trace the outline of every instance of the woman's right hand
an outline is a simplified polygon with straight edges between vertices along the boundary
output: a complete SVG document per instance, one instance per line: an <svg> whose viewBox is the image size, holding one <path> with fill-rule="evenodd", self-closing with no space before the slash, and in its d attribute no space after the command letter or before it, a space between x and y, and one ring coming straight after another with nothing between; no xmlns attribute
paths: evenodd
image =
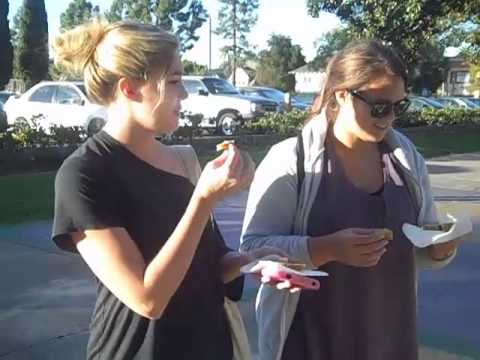
<svg viewBox="0 0 480 360"><path fill-rule="evenodd" d="M199 196L209 201L216 202L233 193L248 187L253 179L255 168L254 162L246 152L242 152L234 145L229 145L229 149L224 151L221 155L215 159L207 163L198 181L195 192Z"/></svg>
<svg viewBox="0 0 480 360"><path fill-rule="evenodd" d="M371 267L377 265L383 255L386 252L389 241L384 240L384 229L347 228L326 236L316 237L311 238L311 247L315 257L315 252L329 253L329 261L336 261L347 265L361 267ZM318 257L324 258L323 254L318 254Z"/></svg>

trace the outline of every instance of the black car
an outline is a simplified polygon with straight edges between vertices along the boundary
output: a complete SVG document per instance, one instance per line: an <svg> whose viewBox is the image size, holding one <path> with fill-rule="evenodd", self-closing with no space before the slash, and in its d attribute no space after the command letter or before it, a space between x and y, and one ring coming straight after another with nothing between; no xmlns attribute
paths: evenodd
<svg viewBox="0 0 480 360"><path fill-rule="evenodd" d="M279 106L281 110L285 110L286 105L285 100L285 95L287 94L275 88L265 87L243 87L239 89L242 94L251 95L257 96L269 99L275 101ZM309 105L302 102L292 97L291 100L291 104L293 109L306 110L308 109Z"/></svg>
<svg viewBox="0 0 480 360"><path fill-rule="evenodd" d="M5 104L9 97L12 96L16 96L17 94L13 92L7 91L0 91L0 102L1 104Z"/></svg>

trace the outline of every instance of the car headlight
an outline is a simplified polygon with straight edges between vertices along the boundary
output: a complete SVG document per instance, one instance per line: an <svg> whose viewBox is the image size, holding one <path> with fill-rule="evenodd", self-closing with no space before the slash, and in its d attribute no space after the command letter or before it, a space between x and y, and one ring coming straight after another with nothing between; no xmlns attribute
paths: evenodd
<svg viewBox="0 0 480 360"><path fill-rule="evenodd" d="M253 103L250 104L250 108L251 112L255 113L256 112L260 112L261 110L261 105L256 103L251 102Z"/></svg>

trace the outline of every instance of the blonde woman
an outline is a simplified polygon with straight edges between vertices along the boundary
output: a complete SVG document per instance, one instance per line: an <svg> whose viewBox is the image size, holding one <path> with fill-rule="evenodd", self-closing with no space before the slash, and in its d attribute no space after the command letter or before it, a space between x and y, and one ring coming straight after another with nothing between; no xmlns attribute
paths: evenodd
<svg viewBox="0 0 480 360"><path fill-rule="evenodd" d="M243 282L232 280L239 279L239 267L257 257L272 252L269 248L240 255L227 249L215 223L211 218L212 210L220 199L247 186L252 179L253 163L233 146L205 166L195 187L189 179L195 179L198 163L191 148L166 146L156 141L155 136L176 130L182 100L187 96L182 83L182 66L175 37L153 26L129 22L106 24L97 22L85 25L64 33L55 42L56 61L65 67L83 73L88 94L92 100L108 108L108 122L103 130L91 138L64 162L57 175L55 185L55 214L52 238L60 248L80 253L98 281L97 299L92 319L87 354L88 359L130 360L135 359L233 359L230 327L223 306L225 295L239 299Z"/></svg>

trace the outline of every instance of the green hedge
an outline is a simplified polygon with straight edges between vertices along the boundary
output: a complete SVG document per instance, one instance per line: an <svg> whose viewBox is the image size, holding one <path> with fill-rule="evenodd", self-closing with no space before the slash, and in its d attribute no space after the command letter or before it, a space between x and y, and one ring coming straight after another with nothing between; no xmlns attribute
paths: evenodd
<svg viewBox="0 0 480 360"><path fill-rule="evenodd" d="M0 149L8 149L19 150L24 148L53 146L58 145L75 145L81 143L86 139L87 135L83 128L75 127L52 126L47 131L38 125L38 119L34 117L30 120L16 123L5 130L0 130ZM395 121L395 126L402 128L425 126L432 126L439 127L455 125L463 125L480 124L480 109L475 110L459 109L425 109L427 110L409 112ZM269 114L254 122L248 122L241 132L255 134L276 134L280 136L291 136L297 133L302 127L308 115L306 111L294 110L287 113L275 113ZM190 138L200 135L196 125L190 128L181 128L175 133L175 137L181 137Z"/></svg>
<svg viewBox="0 0 480 360"><path fill-rule="evenodd" d="M308 112L295 109L287 113L271 113L253 122L246 123L245 128L250 132L256 134L268 134L291 135L297 133L303 125L308 115Z"/></svg>
<svg viewBox="0 0 480 360"><path fill-rule="evenodd" d="M87 137L85 130L81 127L76 126L68 127L53 125L46 131L38 122L38 117L34 117L29 120L23 120L17 121L12 125L0 132L0 149L9 150L20 150L26 148L31 148L64 145L74 145L82 143Z"/></svg>
<svg viewBox="0 0 480 360"><path fill-rule="evenodd" d="M480 109L470 110L472 109L461 109L448 108L444 109L425 109L421 111L413 111L407 113L400 118L396 120L396 126L405 128L409 127L428 126L433 126L440 127L452 125L459 125L480 124Z"/></svg>
<svg viewBox="0 0 480 360"><path fill-rule="evenodd" d="M411 111L395 121L395 126L402 128L425 126L432 126L439 127L455 125L461 125L480 124L480 109L473 110L465 109L427 109L420 111ZM266 115L255 122L250 123L246 125L247 129L253 133L258 134L278 134L291 136L298 132L303 125L308 115L305 111L294 110L288 113L274 113Z"/></svg>

